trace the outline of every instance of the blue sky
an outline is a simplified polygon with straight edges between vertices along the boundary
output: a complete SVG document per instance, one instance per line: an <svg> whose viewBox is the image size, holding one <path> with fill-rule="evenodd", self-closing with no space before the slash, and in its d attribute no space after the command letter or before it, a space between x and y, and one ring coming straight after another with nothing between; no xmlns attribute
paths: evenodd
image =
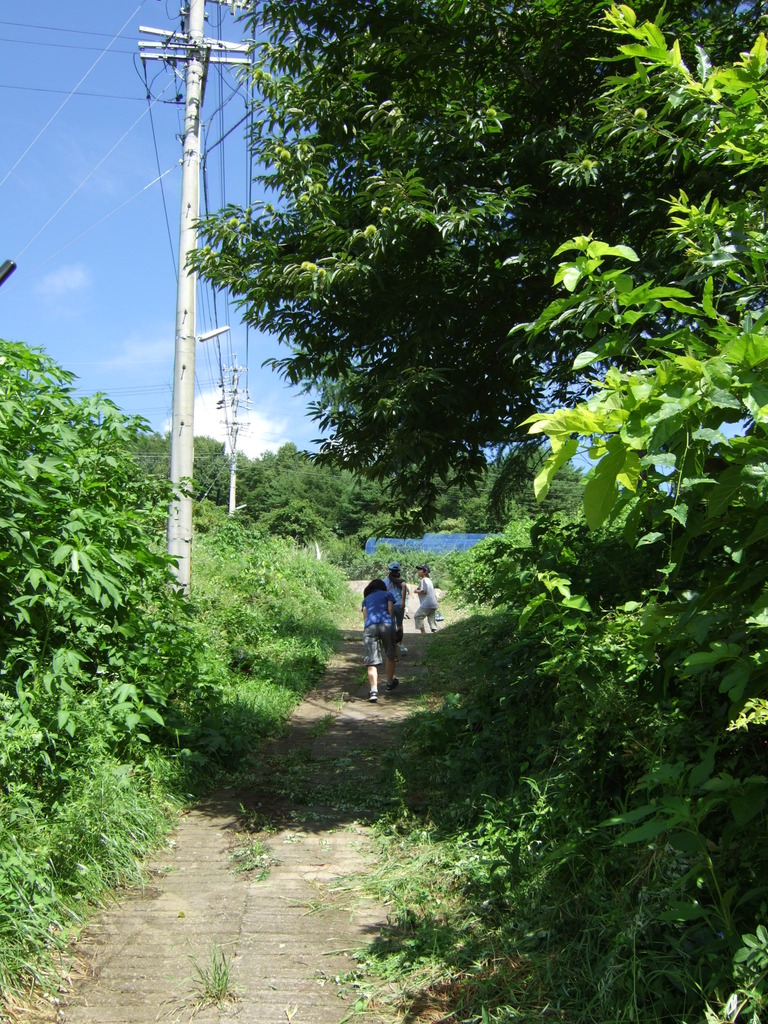
<svg viewBox="0 0 768 1024"><path fill-rule="evenodd" d="M146 80L138 54L139 26L167 29L179 28L179 4L173 0L87 0L40 0L23 6L5 1L0 8L0 256L17 262L16 272L0 287L0 337L42 348L59 364L76 374L79 393L106 392L124 412L143 416L158 432L167 429L171 412L180 203L183 106L173 98L184 93L182 80L160 62L147 62ZM248 366L240 381L251 397L247 411L240 396L238 449L253 458L288 441L309 450L319 431L306 414L306 400L260 364L283 350L271 339L244 329L235 305L201 285L198 296L197 333L229 324L231 333L197 346L195 433L224 439L225 426L218 405L220 367ZM214 67L206 85L203 132L206 172L200 187L210 209L248 201L249 173L243 135L244 99L235 70ZM240 42L242 31L226 5L207 0L207 36Z"/></svg>

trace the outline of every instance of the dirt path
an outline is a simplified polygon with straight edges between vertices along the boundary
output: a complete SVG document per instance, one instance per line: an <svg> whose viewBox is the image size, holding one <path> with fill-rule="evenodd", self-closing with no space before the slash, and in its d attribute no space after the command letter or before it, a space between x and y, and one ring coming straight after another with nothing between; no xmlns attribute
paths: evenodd
<svg viewBox="0 0 768 1024"><path fill-rule="evenodd" d="M67 1024L149 1024L154 1021L211 1024L230 1020L258 1024L336 1024L349 1013L360 991L354 987L355 951L376 938L388 914L343 880L372 864L374 852L365 821L366 778L375 771L381 750L394 742L395 732L419 693L425 646L432 638L413 633L412 620L406 620L408 653L397 667L402 686L370 706L362 661L362 632L350 629L318 688L295 710L288 733L265 750L258 786L245 790L220 792L184 815L168 849L151 864L149 884L89 925L75 949L83 974L59 1009L59 1020ZM220 1006L201 1002L203 985L193 963L211 980L222 953L230 961L229 990L236 998ZM260 858L249 823L267 848ZM371 1022L386 1021L383 1010L367 1017ZM251 856L255 870L236 871ZM349 795L360 792L359 808Z"/></svg>

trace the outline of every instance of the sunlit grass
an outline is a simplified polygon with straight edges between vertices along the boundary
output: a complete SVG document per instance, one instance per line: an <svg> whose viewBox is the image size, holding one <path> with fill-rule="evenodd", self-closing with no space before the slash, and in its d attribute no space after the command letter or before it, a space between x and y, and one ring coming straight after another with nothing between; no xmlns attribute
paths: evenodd
<svg viewBox="0 0 768 1024"><path fill-rule="evenodd" d="M194 981L197 994L197 1002L200 1007L213 1004L220 1007L235 999L231 986L231 972L232 958L227 956L215 942L208 952L207 960L203 961L191 955L190 959L194 972Z"/></svg>

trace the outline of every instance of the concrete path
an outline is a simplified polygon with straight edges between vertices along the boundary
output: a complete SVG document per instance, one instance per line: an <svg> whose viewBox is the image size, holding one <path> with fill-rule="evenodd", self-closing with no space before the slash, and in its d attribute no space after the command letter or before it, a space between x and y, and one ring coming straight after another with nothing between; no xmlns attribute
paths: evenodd
<svg viewBox="0 0 768 1024"><path fill-rule="evenodd" d="M376 855L362 814L348 805L348 794L366 785L366 771L382 749L395 742L397 729L419 693L424 651L431 638L413 633L412 620L406 620L408 653L397 667L402 686L375 705L368 704L360 630L346 631L343 648L330 665L320 685L297 708L286 736L267 747L262 780L249 790L218 793L185 814L167 849L151 864L146 888L128 897L89 926L74 949L81 977L58 1011L62 1024L174 1024L194 1020L199 1024L240 1021L246 1024L336 1024L350 1014L358 997L355 951L375 940L388 915L386 909L362 897L349 877L367 870ZM233 854L254 838L243 830L256 819L271 862L265 878L257 880L258 872L237 872ZM203 1002L199 971L210 977L222 954L229 962L231 1000L221 1005ZM286 764L301 764L302 784L329 797L321 803L305 803L285 792ZM371 1024L395 1019L385 1005L365 1016ZM334 785L347 794L343 807L333 801ZM340 771L355 784L338 786Z"/></svg>

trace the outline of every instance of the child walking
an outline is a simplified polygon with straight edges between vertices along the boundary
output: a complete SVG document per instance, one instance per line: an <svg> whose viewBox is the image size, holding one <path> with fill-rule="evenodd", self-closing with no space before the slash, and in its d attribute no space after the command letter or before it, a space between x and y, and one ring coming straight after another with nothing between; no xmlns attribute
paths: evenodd
<svg viewBox="0 0 768 1024"><path fill-rule="evenodd" d="M378 699L378 667L382 662L382 649L386 663L386 690L391 691L397 687L399 680L394 676L396 651L395 644L395 633L394 600L384 581L380 579L374 579L366 587L363 593L362 611L364 623L364 663L367 669L369 688L369 702L376 703Z"/></svg>
<svg viewBox="0 0 768 1024"><path fill-rule="evenodd" d="M420 602L419 608L416 612L414 618L414 624L421 633L425 633L425 618L429 625L431 632L436 632L438 628L435 616L439 606L436 596L434 586L429 574L429 567L425 565L416 566L419 577L419 583L415 590Z"/></svg>

